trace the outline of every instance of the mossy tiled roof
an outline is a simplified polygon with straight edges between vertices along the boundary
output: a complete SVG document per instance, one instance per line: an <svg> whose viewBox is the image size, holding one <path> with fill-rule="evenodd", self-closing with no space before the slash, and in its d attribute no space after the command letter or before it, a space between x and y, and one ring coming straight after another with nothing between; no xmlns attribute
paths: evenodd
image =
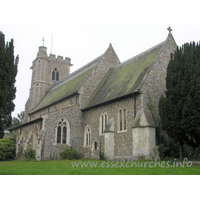
<svg viewBox="0 0 200 200"><path fill-rule="evenodd" d="M104 78L90 99L83 109L87 109L106 102L125 96L134 92L138 87L145 74L148 69L152 64L159 52L164 43L164 42L130 59L122 63L116 67L111 69L108 73Z"/></svg>
<svg viewBox="0 0 200 200"><path fill-rule="evenodd" d="M85 78L87 77L93 68L95 68L98 62L101 58L103 56L99 56L99 57L95 59L86 65L67 76L56 83L50 90L46 95L44 98L31 112L32 113L50 105L59 101L63 99L76 93L80 87Z"/></svg>

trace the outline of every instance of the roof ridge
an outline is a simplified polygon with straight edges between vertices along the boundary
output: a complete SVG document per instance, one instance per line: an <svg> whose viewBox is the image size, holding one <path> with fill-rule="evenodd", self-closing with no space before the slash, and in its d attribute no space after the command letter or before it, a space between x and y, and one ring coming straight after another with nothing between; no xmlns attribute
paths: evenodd
<svg viewBox="0 0 200 200"><path fill-rule="evenodd" d="M104 103L109 102L115 99L120 99L125 96L133 94L137 90L138 86L143 78L143 77L148 69L152 64L157 57L157 54L159 54L160 50L165 43L165 41L164 41L129 59L120 64L115 67L111 68L110 73L105 76L92 95L92 96L84 106L81 110L85 110L94 106L100 105ZM120 83L122 80L122 82L119 86L119 84L116 80L115 81L116 77L120 78ZM116 89L112 90L115 85ZM130 78L130 73L132 74ZM103 91L104 93L101 92Z"/></svg>

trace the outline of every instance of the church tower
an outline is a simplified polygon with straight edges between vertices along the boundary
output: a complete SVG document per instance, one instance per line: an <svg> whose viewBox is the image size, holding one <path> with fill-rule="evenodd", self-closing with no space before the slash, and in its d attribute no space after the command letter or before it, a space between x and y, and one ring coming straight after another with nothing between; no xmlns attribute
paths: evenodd
<svg viewBox="0 0 200 200"><path fill-rule="evenodd" d="M64 60L62 56L57 56L57 57L53 54L47 55L47 49L45 46L41 46L38 51L36 59L34 60L31 68L32 70L32 77L29 98L25 106L25 113L24 122L28 122L29 120L28 113L42 100L49 90L53 85L54 84L61 79L70 74L71 59L67 57Z"/></svg>

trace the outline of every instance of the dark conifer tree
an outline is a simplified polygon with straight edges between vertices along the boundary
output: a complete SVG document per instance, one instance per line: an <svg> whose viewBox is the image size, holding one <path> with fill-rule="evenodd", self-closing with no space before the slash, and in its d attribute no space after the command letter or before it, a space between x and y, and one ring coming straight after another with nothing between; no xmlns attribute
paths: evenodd
<svg viewBox="0 0 200 200"><path fill-rule="evenodd" d="M4 128L10 126L12 121L11 113L14 109L15 105L14 105L13 101L15 98L16 89L14 85L15 83L15 78L17 74L17 68L19 59L17 55L16 59L14 56L14 52L13 39L8 43L5 44L5 38L4 34L0 31L0 138L2 138L4 134Z"/></svg>
<svg viewBox="0 0 200 200"><path fill-rule="evenodd" d="M180 147L180 157L183 157L183 144L187 144L195 148L200 144L200 47L193 42L189 44L187 43L182 46L183 47L178 48L172 56L168 66L166 80L166 97L161 97L159 104L159 112L161 119L162 127L167 133L170 137L175 139L175 141L179 143Z"/></svg>

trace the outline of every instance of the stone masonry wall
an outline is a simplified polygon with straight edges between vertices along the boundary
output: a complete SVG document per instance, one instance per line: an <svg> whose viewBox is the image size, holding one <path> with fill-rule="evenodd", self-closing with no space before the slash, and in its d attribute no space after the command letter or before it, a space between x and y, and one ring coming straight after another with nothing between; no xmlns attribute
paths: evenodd
<svg viewBox="0 0 200 200"><path fill-rule="evenodd" d="M48 57L46 53L46 48L44 47L40 47L40 51L38 53L37 57L33 62L33 64L31 68L32 70L32 76L30 92L29 98L25 106L25 113L24 122L28 122L30 120L28 116L28 114L44 97L56 81L52 79L52 73L55 68L56 68L59 73L59 80L70 74L70 69L71 63L70 65L71 59L69 58L65 58L65 61L62 56L58 56L57 58L52 54Z"/></svg>
<svg viewBox="0 0 200 200"><path fill-rule="evenodd" d="M18 155L21 150L25 151L26 150L33 149L33 144L34 134L36 134L38 135L41 128L42 122L43 121L39 121L22 127L20 127L12 131L16 138L16 153L17 157Z"/></svg>
<svg viewBox="0 0 200 200"><path fill-rule="evenodd" d="M170 56L176 49L176 44L171 34L170 33L163 47L159 56L156 61L147 73L144 80L143 80L141 88L143 99L143 104L145 110L148 110L148 104L149 100L148 98L149 94L151 98L151 103L154 107L153 112L155 117L156 125L158 125L159 121L159 109L158 107L159 103L159 99L161 95L165 95L166 85L166 73L169 61L170 61Z"/></svg>
<svg viewBox="0 0 200 200"><path fill-rule="evenodd" d="M110 45L103 57L99 62L96 67L82 85L79 91L80 95L80 103L81 109L97 87L101 81L102 79L108 71L111 68L118 65L120 62L118 58L111 45Z"/></svg>
<svg viewBox="0 0 200 200"><path fill-rule="evenodd" d="M78 102L78 96L73 96L71 97L66 99L55 104L51 105L50 106L38 111L34 113L30 114L30 119L33 120L38 118L45 114L46 114L57 111L63 109L76 105Z"/></svg>
<svg viewBox="0 0 200 200"><path fill-rule="evenodd" d="M82 118L82 113L78 104L73 106L72 106L53 112L49 113L47 118L45 119L44 128L45 135L44 140L44 150L43 159L59 159L59 152L60 152L65 149L63 148L70 147L66 144L56 144L55 137L56 139L56 129L58 121L63 117L67 118L69 122L70 128L70 146L77 149L80 152L82 152L83 142L83 136L82 132L83 132L82 126L83 116Z"/></svg>
<svg viewBox="0 0 200 200"><path fill-rule="evenodd" d="M100 135L99 133L100 125L100 115L106 113L108 116L108 121L110 118L114 118L114 155L116 159L127 158L131 158L132 156L132 127L134 120L134 98L132 97L128 97L130 98L123 99L112 103L89 110L83 112L83 119L84 117L83 127L90 126L91 130L91 142L92 144L94 140L97 141L98 151L99 153L100 142L101 140L102 146L102 151L104 151L104 135ZM118 129L118 113L120 109L123 109L126 108L127 114L127 130L125 131L121 131L121 133ZM138 112L141 108L141 95L136 96L136 112ZM91 157L92 153L92 147L84 147L84 153L88 153Z"/></svg>

